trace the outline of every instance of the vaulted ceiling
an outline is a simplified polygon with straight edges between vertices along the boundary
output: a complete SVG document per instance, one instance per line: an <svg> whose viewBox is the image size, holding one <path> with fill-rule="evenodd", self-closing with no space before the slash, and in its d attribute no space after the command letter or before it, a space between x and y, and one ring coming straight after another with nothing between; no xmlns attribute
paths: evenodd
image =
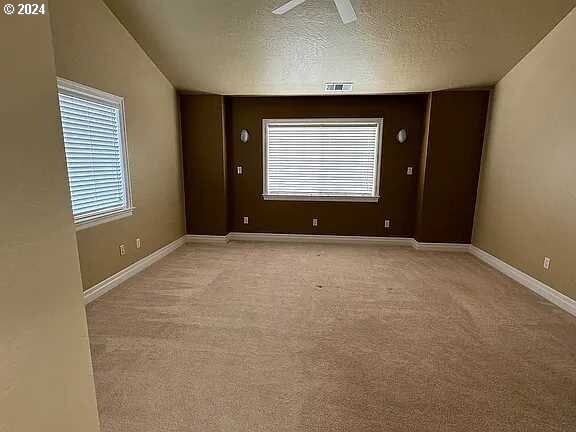
<svg viewBox="0 0 576 432"><path fill-rule="evenodd" d="M354 93L385 93L429 91L450 88L490 85L499 80L553 28L576 4L573 0L351 0L358 16L357 22L343 26L332 0L309 0L281 17L271 12L288 0L105 0L109 7L173 84L181 90L233 95L323 94L323 83L330 81L354 81Z"/></svg>

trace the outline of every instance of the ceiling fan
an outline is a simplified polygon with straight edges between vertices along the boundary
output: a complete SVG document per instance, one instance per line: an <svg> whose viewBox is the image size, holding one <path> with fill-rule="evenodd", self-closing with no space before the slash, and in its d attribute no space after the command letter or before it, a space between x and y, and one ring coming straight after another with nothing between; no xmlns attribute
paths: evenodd
<svg viewBox="0 0 576 432"><path fill-rule="evenodd" d="M357 20L356 14L349 0L333 0L337 8L342 20L344 24L347 24ZM282 6L274 10L273 13L278 15L282 15L286 13L299 5L303 3L308 0L291 0Z"/></svg>

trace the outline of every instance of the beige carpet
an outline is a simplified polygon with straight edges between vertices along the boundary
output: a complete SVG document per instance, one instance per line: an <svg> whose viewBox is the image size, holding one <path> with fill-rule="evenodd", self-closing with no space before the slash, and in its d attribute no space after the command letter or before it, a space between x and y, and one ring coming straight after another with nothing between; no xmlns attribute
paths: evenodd
<svg viewBox="0 0 576 432"><path fill-rule="evenodd" d="M255 243L233 243L226 246L187 245L87 307L102 432L160 432L164 431L233 432L471 431L576 431L576 319L466 254L419 252L408 248L328 245Z"/></svg>

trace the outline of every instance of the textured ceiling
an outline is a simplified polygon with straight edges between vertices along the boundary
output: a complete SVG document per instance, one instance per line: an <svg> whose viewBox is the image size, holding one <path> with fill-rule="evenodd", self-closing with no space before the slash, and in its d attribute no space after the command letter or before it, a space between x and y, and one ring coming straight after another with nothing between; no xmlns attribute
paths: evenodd
<svg viewBox="0 0 576 432"><path fill-rule="evenodd" d="M232 95L323 94L323 82L338 80L355 82L354 93L384 93L430 91L440 89L489 85L500 79L552 29L576 4L573 0L351 0L359 17L357 22L343 26L332 0L310 0L283 16L274 15L270 12L287 0L104 0L158 66L178 89Z"/></svg>

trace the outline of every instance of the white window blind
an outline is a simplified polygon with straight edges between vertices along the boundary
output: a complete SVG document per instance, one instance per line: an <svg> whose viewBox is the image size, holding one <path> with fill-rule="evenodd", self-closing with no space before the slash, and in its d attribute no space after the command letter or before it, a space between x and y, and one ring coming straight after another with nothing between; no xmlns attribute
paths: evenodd
<svg viewBox="0 0 576 432"><path fill-rule="evenodd" d="M378 196L382 119L340 119L314 120L264 120L264 198L280 200L372 201L378 201Z"/></svg>
<svg viewBox="0 0 576 432"><path fill-rule="evenodd" d="M119 215L131 211L124 137L123 114L123 103L121 98L59 79L59 99L73 213L76 223L83 223Z"/></svg>

